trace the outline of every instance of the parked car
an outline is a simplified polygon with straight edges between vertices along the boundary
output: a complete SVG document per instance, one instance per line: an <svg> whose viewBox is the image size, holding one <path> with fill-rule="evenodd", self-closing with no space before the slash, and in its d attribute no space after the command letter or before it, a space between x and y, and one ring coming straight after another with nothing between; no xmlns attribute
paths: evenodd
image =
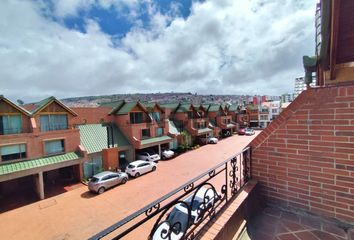
<svg viewBox="0 0 354 240"><path fill-rule="evenodd" d="M166 220L161 224L155 230L152 237L153 240L161 240L163 235L164 230L168 229L172 227L169 238L170 239L177 240L182 239L184 234L191 225L196 223L201 220L208 211L213 207L214 203L217 199L217 195L212 188L201 187L203 188L199 189L192 203L193 194L183 200L191 209L191 218L189 222L188 215L188 210L186 205L182 203L178 203L167 216Z"/></svg>
<svg viewBox="0 0 354 240"><path fill-rule="evenodd" d="M208 143L213 144L217 144L218 143L218 139L214 137L210 137L212 136L208 137Z"/></svg>
<svg viewBox="0 0 354 240"><path fill-rule="evenodd" d="M251 128L247 128L245 131L245 135L254 135L255 133L255 131Z"/></svg>
<svg viewBox="0 0 354 240"><path fill-rule="evenodd" d="M93 176L90 180L88 184L88 188L91 192L95 192L96 193L101 194L106 190L115 186L119 184L125 184L128 180L128 175L124 172L118 172L104 171Z"/></svg>
<svg viewBox="0 0 354 240"><path fill-rule="evenodd" d="M201 144L216 144L218 141L218 139L214 137L209 136L207 137L199 137L199 140Z"/></svg>
<svg viewBox="0 0 354 240"><path fill-rule="evenodd" d="M245 135L245 133L246 129L244 128L239 128L238 133L238 135Z"/></svg>
<svg viewBox="0 0 354 240"><path fill-rule="evenodd" d="M151 171L155 171L156 169L156 163L147 161L145 160L138 160L129 164L126 169L126 173L134 177L138 177L141 175Z"/></svg>
<svg viewBox="0 0 354 240"><path fill-rule="evenodd" d="M172 158L175 154L172 150L166 149L162 151L161 155L162 159L168 159Z"/></svg>
<svg viewBox="0 0 354 240"><path fill-rule="evenodd" d="M160 158L159 154L154 153L156 152L150 151L145 151L143 152L139 152L136 157L139 160L154 161L152 162L160 160Z"/></svg>

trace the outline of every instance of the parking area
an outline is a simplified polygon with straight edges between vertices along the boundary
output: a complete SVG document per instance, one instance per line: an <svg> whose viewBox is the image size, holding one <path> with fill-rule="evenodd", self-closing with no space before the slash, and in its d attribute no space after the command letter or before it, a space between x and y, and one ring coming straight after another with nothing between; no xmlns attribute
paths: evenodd
<svg viewBox="0 0 354 240"><path fill-rule="evenodd" d="M3 239L51 239L55 240L64 239L85 239L100 231L141 208L212 167L244 148L259 132L258 130L254 136L240 136L236 135L219 141L218 144L210 144L184 154L170 160L160 161L157 166L157 170L146 175L132 180L125 184L112 189L100 195L89 193L86 186L79 187L66 193L21 207L1 214L0 217L1 224L0 229Z"/></svg>

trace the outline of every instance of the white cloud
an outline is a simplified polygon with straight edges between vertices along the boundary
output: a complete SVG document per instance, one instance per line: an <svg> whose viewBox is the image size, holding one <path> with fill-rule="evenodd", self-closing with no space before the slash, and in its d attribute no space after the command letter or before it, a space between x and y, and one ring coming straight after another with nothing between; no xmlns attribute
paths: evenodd
<svg viewBox="0 0 354 240"><path fill-rule="evenodd" d="M86 33L68 29L61 24L43 17L43 6L37 3L24 1L0 1L0 69L1 93L13 99L37 99L49 95L60 97L131 92L186 91L202 93L255 94L279 94L292 91L294 78L303 74L301 56L314 52L314 14L315 0L249 1L242 0L234 1L212 0L193 4L190 16L186 19L177 17L176 8L165 15L159 12L153 2L147 0L151 21L148 30L135 26L118 44L113 44L111 36L103 33L96 20L87 19ZM81 9L88 9L93 2L89 0L60 1L55 9L57 16L66 16L75 15ZM139 2L134 0L125 0L123 4L130 4L130 9L137 9L134 14L139 12ZM108 8L114 2L109 0L94 1L104 8Z"/></svg>

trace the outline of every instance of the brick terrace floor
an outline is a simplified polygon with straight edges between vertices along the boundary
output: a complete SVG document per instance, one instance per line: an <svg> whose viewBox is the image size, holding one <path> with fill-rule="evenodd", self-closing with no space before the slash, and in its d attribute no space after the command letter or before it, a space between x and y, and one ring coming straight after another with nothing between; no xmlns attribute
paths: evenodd
<svg viewBox="0 0 354 240"><path fill-rule="evenodd" d="M247 233L250 239L255 240L354 240L354 229L342 228L338 226L334 223L330 223L320 218L311 216L299 215L281 210L274 207L267 207L262 212L251 219L247 225Z"/></svg>

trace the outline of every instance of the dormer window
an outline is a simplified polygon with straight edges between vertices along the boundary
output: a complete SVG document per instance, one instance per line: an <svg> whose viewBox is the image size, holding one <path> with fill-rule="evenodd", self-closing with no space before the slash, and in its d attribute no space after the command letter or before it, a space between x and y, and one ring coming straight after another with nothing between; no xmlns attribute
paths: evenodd
<svg viewBox="0 0 354 240"><path fill-rule="evenodd" d="M160 112L152 112L151 114L151 118L157 122L160 122L161 120Z"/></svg>
<svg viewBox="0 0 354 240"><path fill-rule="evenodd" d="M144 121L143 116L143 112L131 112L130 115L130 123L132 124L143 123Z"/></svg>
<svg viewBox="0 0 354 240"><path fill-rule="evenodd" d="M1 116L0 117L0 135L15 134L21 133L22 131L22 123L21 116L19 115L3 115Z"/></svg>
<svg viewBox="0 0 354 240"><path fill-rule="evenodd" d="M67 115L63 114L48 114L44 115L41 115L40 118L40 123L41 131L43 132L59 130L63 130L68 129L68 122Z"/></svg>

